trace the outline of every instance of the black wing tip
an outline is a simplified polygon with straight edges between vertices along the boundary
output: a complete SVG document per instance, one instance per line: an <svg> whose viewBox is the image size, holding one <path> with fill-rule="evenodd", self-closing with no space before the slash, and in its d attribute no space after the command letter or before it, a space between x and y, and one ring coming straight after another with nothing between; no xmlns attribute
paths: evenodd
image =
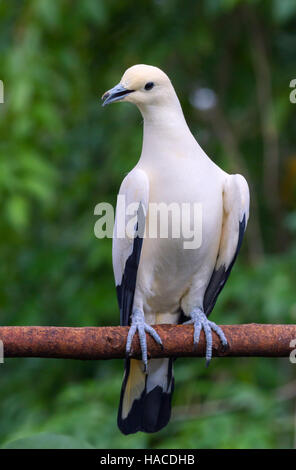
<svg viewBox="0 0 296 470"><path fill-rule="evenodd" d="M134 296L136 285L138 267L139 265L143 239L136 236L133 243L133 250L126 262L123 275L121 284L116 286L117 297L120 310L120 322L121 326L125 326L129 325L130 318L132 314L133 303L134 301Z"/></svg>
<svg viewBox="0 0 296 470"><path fill-rule="evenodd" d="M214 269L210 280L204 296L204 310L206 315L209 316L215 305L218 297L227 280L229 276L236 259L241 247L246 226L246 214L244 214L242 219L239 223L239 230L238 241L236 251L232 260L227 270L224 264L218 270Z"/></svg>

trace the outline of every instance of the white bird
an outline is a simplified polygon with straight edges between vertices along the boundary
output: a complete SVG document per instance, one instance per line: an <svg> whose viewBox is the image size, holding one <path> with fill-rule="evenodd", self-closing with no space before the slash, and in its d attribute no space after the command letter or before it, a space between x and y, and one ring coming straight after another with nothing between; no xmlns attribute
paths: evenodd
<svg viewBox="0 0 296 470"><path fill-rule="evenodd" d="M125 72L119 84L103 95L103 105L118 101L127 101L133 103L139 108L144 120L144 129L142 151L138 163L122 182L119 194L125 197L126 206L134 202L139 205L134 238L117 236L118 225L123 221L126 225L131 218L117 207L113 241L113 266L120 310L121 325L131 325L126 347L129 354L134 333L138 331L142 352L142 361L127 358L118 414L118 426L125 435L139 431L156 432L166 425L170 419L172 394L174 386L172 359L147 359L146 331L161 345L161 338L150 325L165 323L177 324L186 320L194 325L194 342L198 344L201 328L206 333L206 359L209 363L212 353L212 330L219 336L223 346L228 344L221 328L208 318L229 275L241 245L249 214L249 190L246 180L240 175L230 175L221 169L206 155L190 132L174 89L167 75L157 67L140 64L133 66ZM195 203L200 203L202 210L202 243L194 249L184 249L185 236L167 238L143 236L145 222L147 227L152 203L179 204L187 203L192 208Z"/></svg>

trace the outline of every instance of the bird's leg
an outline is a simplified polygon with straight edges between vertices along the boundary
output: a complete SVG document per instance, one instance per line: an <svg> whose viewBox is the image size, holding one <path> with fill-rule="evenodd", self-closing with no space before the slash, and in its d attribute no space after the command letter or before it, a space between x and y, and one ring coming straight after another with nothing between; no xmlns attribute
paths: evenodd
<svg viewBox="0 0 296 470"><path fill-rule="evenodd" d="M206 342L206 365L208 366L212 357L212 329L218 336L223 346L226 347L228 344L227 340L222 330L215 322L209 321L207 317L203 311L199 308L195 308L190 314L191 319L183 324L194 324L194 345L198 345L201 329L204 330Z"/></svg>
<svg viewBox="0 0 296 470"><path fill-rule="evenodd" d="M127 354L130 354L131 350L132 341L134 336L136 332L138 332L141 349L142 355L142 359L146 373L147 367L147 356L148 350L147 352L146 332L150 334L155 341L162 346L162 342L160 337L156 331L149 325L145 323L144 312L138 308L133 311L131 326L128 333L127 341L126 346L126 350Z"/></svg>

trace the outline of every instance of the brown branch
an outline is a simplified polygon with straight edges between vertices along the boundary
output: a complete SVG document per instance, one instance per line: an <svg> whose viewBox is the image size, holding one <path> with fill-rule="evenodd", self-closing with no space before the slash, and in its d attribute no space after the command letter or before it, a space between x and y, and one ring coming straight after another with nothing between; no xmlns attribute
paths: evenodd
<svg viewBox="0 0 296 470"><path fill-rule="evenodd" d="M13 326L11 327L0 327L0 338L3 342L4 350L4 357L34 357L80 359L112 359L125 357L125 346L129 327L93 327L73 328L69 327L21 326ZM213 355L238 357L245 356L288 357L291 351L290 343L296 336L296 325L246 324L240 325L226 325L222 326L229 343L229 348L224 351L217 336L213 333ZM193 325L158 325L154 327L161 337L163 342L163 351L148 334L147 338L149 357L169 357L204 356L205 350L204 333L201 333L200 342L197 348L193 348ZM133 357L140 357L140 348L137 335L133 342Z"/></svg>

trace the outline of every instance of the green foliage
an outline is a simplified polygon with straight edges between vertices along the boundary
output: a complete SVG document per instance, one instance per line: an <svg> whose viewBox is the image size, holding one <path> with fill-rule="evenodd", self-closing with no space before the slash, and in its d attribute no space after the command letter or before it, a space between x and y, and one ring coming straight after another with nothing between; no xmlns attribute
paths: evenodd
<svg viewBox="0 0 296 470"><path fill-rule="evenodd" d="M142 133L140 114L131 105L121 104L102 110L99 99L104 91L117 83L126 68L136 63L150 63L163 68L173 81L192 131L208 154L227 171L246 173L253 186L250 225L257 217L259 232L250 228L241 256L213 314L213 320L222 323L261 322L296 323L295 223L296 195L294 166L295 160L295 107L289 101L289 82L295 75L295 2L291 0L262 0L147 1L85 0L78 2L41 0L0 2L1 26L0 30L1 78L4 84L5 103L0 105L0 198L3 203L0 221L1 262L0 267L0 310L2 325L38 325L95 326L119 324L111 261L111 240L96 240L93 231L95 205L103 200L114 204L120 181L136 162L140 152ZM0 445L5 448L72 448L81 447L192 448L267 448L292 447L294 428L292 400L283 398L282 387L295 379L295 367L285 359L214 359L207 370L203 360L184 359L176 361L176 387L173 419L167 428L155 435L122 436L116 428L116 414L123 369L121 361L102 362L29 359L8 359L0 367ZM268 167L264 159L265 137L274 139L274 133L268 130L274 119L279 143L279 183L278 204L271 205L265 190ZM258 40L263 42L271 84L273 112L267 118L267 134L263 130L258 85ZM201 86L213 89L218 97L219 114L204 113L192 107L190 99L195 89ZM255 16L261 36L253 23Z"/></svg>
<svg viewBox="0 0 296 470"><path fill-rule="evenodd" d="M41 434L34 435L27 438L18 439L8 444L1 448L8 449L78 449L89 449L93 447L82 441L69 436L65 436L56 434L39 433Z"/></svg>

